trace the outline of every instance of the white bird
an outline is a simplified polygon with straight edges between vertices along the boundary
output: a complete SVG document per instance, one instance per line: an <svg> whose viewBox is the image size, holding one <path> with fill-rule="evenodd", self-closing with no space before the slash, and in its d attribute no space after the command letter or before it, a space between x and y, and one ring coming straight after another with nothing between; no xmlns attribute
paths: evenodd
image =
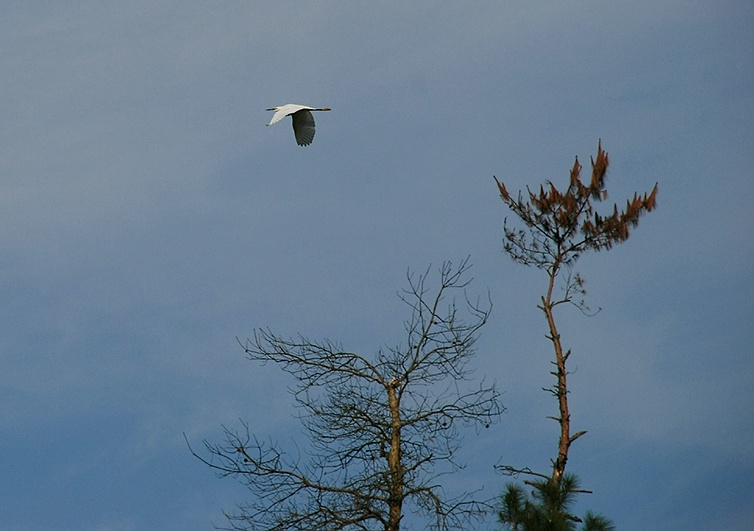
<svg viewBox="0 0 754 531"><path fill-rule="evenodd" d="M286 104L282 106L266 109L268 111L276 111L268 125L268 126L276 123L286 116L291 115L294 132L297 143L301 146L306 146L312 143L315 133L315 124L313 116L310 111L330 111L330 108L316 108L295 104Z"/></svg>

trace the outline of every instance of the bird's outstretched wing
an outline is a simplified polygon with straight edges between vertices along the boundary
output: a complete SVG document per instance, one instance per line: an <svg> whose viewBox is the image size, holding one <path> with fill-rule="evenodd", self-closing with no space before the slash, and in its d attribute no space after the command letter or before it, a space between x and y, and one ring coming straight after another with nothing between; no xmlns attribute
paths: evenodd
<svg viewBox="0 0 754 531"><path fill-rule="evenodd" d="M296 140L299 146L306 146L312 143L315 133L315 122L312 114L309 110L303 109L292 114L292 123ZM275 116L273 116L274 121Z"/></svg>
<svg viewBox="0 0 754 531"><path fill-rule="evenodd" d="M283 108L279 108L273 115L270 121L267 125L272 125L280 121L281 120L286 116L292 112L288 109Z"/></svg>

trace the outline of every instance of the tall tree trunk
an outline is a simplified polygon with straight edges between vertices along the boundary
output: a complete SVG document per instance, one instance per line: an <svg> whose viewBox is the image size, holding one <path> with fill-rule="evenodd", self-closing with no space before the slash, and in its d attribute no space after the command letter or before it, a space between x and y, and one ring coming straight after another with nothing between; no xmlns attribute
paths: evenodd
<svg viewBox="0 0 754 531"><path fill-rule="evenodd" d="M556 260L551 269L548 289L546 297L542 297L542 305L540 309L545 313L549 328L549 333L547 337L553 343L555 354L555 370L550 372L556 377L556 384L551 391L558 399L559 417L549 417L559 422L560 430L557 458L553 460L552 480L559 481L565 471L570 445L578 438L585 434L585 431L579 432L571 436L570 431L570 415L568 403L567 373L566 364L567 360L570 355L570 350L564 352L553 314L553 310L556 305L567 300L552 301L552 294L561 261Z"/></svg>
<svg viewBox="0 0 754 531"><path fill-rule="evenodd" d="M400 404L396 389L401 383L397 380L393 380L387 384L388 397L392 423L391 428L391 435L390 448L388 456L388 461L390 473L390 481L389 520L384 531L399 531L400 527L400 521L402 517L402 507L404 483L404 474L402 466L401 453L401 429Z"/></svg>
<svg viewBox="0 0 754 531"><path fill-rule="evenodd" d="M546 315L550 331L548 338L553 342L556 358L555 363L556 369L551 372L557 379L553 392L558 399L559 417L555 418L559 423L560 429L557 458L553 462L553 471L552 476L553 480L559 480L565 470L571 440L570 435L570 416L567 395L567 379L566 360L570 352L564 353L558 332L552 314L553 304L543 298L543 310Z"/></svg>

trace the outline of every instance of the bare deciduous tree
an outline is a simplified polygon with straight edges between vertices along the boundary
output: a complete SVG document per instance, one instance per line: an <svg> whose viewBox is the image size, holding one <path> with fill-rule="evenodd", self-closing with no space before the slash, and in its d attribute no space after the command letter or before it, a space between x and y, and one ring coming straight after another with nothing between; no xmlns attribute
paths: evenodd
<svg viewBox="0 0 754 531"><path fill-rule="evenodd" d="M466 295L468 259L456 267L446 262L440 269L440 282L434 291L429 288L428 271L417 277L408 274L408 289L398 295L410 308L411 318L404 323L408 341L393 348L381 349L371 358L342 350L341 346L328 341L316 342L304 337L286 339L261 329L242 345L250 361L273 362L298 381L292 392L311 446L305 451L285 452L278 444L262 441L251 433L246 423L239 429L224 428L224 444L204 442L208 457L193 454L222 475L239 477L251 491L251 500L235 514L226 515L234 529L265 530L373 530L398 531L407 508L427 517L428 529L466 529L468 522L490 506L474 500L470 492L451 499L446 497L438 477L462 466L453 458L459 443L459 426L489 427L503 410L493 385L478 384L468 388L471 374L468 364L474 354L478 332L488 318L491 303L472 302ZM463 293L465 318L447 295L453 291Z"/></svg>

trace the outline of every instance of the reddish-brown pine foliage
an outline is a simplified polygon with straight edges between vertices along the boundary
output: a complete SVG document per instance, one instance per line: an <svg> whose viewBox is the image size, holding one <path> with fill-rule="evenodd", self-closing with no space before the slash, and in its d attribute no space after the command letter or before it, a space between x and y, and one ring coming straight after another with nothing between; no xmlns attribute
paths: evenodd
<svg viewBox="0 0 754 531"><path fill-rule="evenodd" d="M570 183L565 192L560 192L550 181L547 188L540 186L539 194L527 189L529 199L525 202L520 192L514 200L502 182L496 180L503 202L529 227L529 235L524 230L514 231L505 227L505 248L515 261L548 269L554 267L556 272L563 265L572 264L582 251L609 249L616 243L621 243L629 238L631 228L637 226L640 216L656 207L657 183L651 193L640 196L636 193L633 199L627 202L625 210L619 211L616 204L611 215L601 215L595 212L593 203L606 200L608 195L604 185L609 161L607 153L602 150L600 141L596 159L591 159L592 175L588 184L583 184L580 177L582 168L577 157L570 173Z"/></svg>

